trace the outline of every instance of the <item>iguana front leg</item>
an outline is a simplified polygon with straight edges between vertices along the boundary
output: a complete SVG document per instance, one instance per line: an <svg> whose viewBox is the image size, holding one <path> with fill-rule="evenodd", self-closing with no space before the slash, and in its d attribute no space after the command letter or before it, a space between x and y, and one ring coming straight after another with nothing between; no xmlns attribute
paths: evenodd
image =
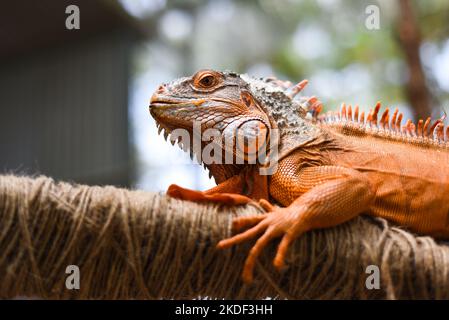
<svg viewBox="0 0 449 320"><path fill-rule="evenodd" d="M286 177L284 191L292 197L298 197L287 208L273 208L271 212L263 215L235 218L232 224L236 227L243 227L257 224L249 229L230 238L220 241L216 247L221 248L227 248L255 237L261 233L263 233L250 251L245 263L242 276L244 281L248 283L253 280L253 269L257 258L263 249L273 238L283 236L273 263L278 270L284 266L284 260L288 247L294 239L309 230L335 226L353 218L369 208L374 198L374 191L366 177L362 174L355 170L336 166L321 166L302 169L296 177Z"/></svg>
<svg viewBox="0 0 449 320"><path fill-rule="evenodd" d="M267 176L261 176L256 169L253 169L232 177L216 186L206 191L200 191L183 188L177 185L173 184L168 188L167 193L169 196L180 199L198 202L216 202L231 205L240 205L245 204L262 199L268 200L268 189ZM264 205L265 201L261 204Z"/></svg>
<svg viewBox="0 0 449 320"><path fill-rule="evenodd" d="M237 175L206 191L200 191L183 188L175 184L170 185L167 191L167 195L179 199L197 202L217 202L232 205L239 205L248 203L252 201L252 199L242 194L244 187L244 180L242 176Z"/></svg>

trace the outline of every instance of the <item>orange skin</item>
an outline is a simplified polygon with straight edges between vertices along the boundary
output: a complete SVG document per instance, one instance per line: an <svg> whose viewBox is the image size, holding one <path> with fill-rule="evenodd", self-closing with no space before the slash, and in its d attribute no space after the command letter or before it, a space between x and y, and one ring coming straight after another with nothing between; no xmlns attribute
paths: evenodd
<svg viewBox="0 0 449 320"><path fill-rule="evenodd" d="M449 150L441 133L443 129L438 121L430 129L430 122L419 121L417 128L410 122L401 128L397 111L389 121L388 109L377 121L380 104L368 114L366 124L362 113L359 117L357 108L353 117L352 109L344 107L338 115L339 121L329 122L322 119L309 125L319 127L321 134L295 149L280 159L278 169L272 176L260 176L256 169L249 167L229 177L219 176L219 185L204 192L185 189L175 185L169 187L167 194L180 199L196 201L212 201L235 205L258 201L267 213L259 215L234 218L233 223L234 230L248 229L218 243L217 248L224 249L259 236L249 253L243 269L242 278L247 284L252 281L255 262L266 245L275 238L281 238L273 263L279 271L284 267L287 250L294 239L311 230L336 226L362 214L381 217L421 234L449 239L449 171L446 167L449 162ZM320 110L321 106L315 98L311 100L313 108ZM438 136L440 140L429 138L429 132ZM275 201L284 207L279 207L271 205L269 201ZM383 131L371 130L382 126ZM398 130L402 130L405 134L397 135Z"/></svg>

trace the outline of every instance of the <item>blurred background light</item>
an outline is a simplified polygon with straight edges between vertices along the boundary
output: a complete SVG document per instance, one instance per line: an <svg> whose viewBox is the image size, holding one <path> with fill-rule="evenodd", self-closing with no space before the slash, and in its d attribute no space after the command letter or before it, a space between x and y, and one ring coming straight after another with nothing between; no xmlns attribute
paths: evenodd
<svg viewBox="0 0 449 320"><path fill-rule="evenodd" d="M124 9L130 14L135 17L140 18L144 18L164 8L166 4L166 0L119 0Z"/></svg>

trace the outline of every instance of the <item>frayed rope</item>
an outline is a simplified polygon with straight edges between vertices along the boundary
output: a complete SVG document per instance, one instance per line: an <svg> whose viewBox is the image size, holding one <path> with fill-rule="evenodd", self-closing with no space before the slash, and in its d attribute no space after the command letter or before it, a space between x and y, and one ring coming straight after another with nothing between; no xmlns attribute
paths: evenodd
<svg viewBox="0 0 449 320"><path fill-rule="evenodd" d="M273 298L288 299L311 299L430 298L449 299L449 247L428 237L417 237L406 231L389 225L385 220L361 217L337 227L309 232L295 241L287 256L288 270L279 274L271 265L277 245L275 240L262 254L256 266L254 284L244 285L240 277L244 261L252 243L246 243L229 250L218 250L214 248L218 241L231 235L231 222L233 217L257 213L259 209L253 206L227 207L214 204L200 204L172 199L160 194L109 187L96 187L56 182L46 177L29 178L7 175L0 178L0 298L31 297L58 299L119 299L204 298L249 299ZM66 267L74 264L80 269L80 289L70 290L66 287ZM367 289L367 282L373 284L370 275L377 266L379 271L379 289Z"/></svg>

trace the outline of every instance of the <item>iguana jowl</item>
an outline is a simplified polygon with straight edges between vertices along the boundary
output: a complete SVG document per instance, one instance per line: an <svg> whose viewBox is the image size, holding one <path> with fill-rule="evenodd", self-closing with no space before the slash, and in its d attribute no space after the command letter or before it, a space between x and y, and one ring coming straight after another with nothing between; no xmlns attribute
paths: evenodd
<svg viewBox="0 0 449 320"><path fill-rule="evenodd" d="M307 84L304 80L294 87L290 83L271 78L256 79L230 72L203 70L190 77L183 78L160 86L151 99L150 112L166 135L178 127L191 131L193 121L200 121L202 130L215 127L227 136L243 125L248 125L262 136L277 128L280 136L278 169L272 176L259 175L258 165L217 163L206 165L217 182L218 186L206 191L188 190L175 185L169 187L168 194L174 197L195 201L216 201L231 204L242 204L257 200L267 210L266 214L235 218L232 225L236 229L249 229L219 243L218 248L226 248L259 236L248 255L242 275L245 282L252 282L255 261L268 242L277 237L282 237L274 260L275 267L282 269L287 249L294 239L309 230L335 226L362 214L381 217L421 234L449 239L449 141L449 126L444 133L443 118L433 122L420 120L416 125L409 121L401 126L402 115L395 111L391 116L387 108L381 116L379 103L366 116L355 107L342 105L341 111L318 115L322 104L314 97L302 102L293 97ZM271 202L277 202L284 207L271 206Z"/></svg>

